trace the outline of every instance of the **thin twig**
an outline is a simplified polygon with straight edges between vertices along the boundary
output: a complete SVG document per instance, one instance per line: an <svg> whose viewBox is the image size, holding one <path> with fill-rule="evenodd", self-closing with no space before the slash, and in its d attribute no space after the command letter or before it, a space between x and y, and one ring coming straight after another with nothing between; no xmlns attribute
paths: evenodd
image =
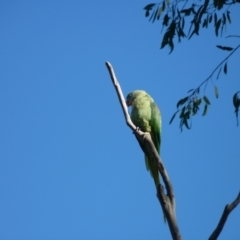
<svg viewBox="0 0 240 240"><path fill-rule="evenodd" d="M185 122L186 124L191 116L189 115L192 113L195 115L199 109L195 112L190 112L193 111L188 109L194 109L194 104L192 104L194 99L197 99L200 94L200 90L204 85L204 93L209 81L212 80L212 77L217 70L219 69L221 70L222 65L227 62L231 55L237 51L240 47L240 44L232 50L230 54L221 61L215 68L212 72L199 86L194 89L189 90L188 92L192 92L191 93L182 99L178 101L177 105L177 109L178 109L173 115L170 121L170 123L172 122L175 117L177 112L179 112L180 116L180 129L182 130ZM185 101L183 101L185 102L181 104L178 103L185 99L187 100ZM215 90L215 94L218 99L218 97L217 90ZM189 127L188 127L185 123L185 127L186 125L189 130L191 128ZM182 105L181 109L178 108ZM215 89L217 88L214 85ZM186 115L188 116L186 119Z"/></svg>
<svg viewBox="0 0 240 240"><path fill-rule="evenodd" d="M221 61L213 71L208 78L203 81L197 88L199 88L206 82L210 79L211 79L211 78L216 71L224 62L228 60L228 58L240 47L240 43L226 58Z"/></svg>
<svg viewBox="0 0 240 240"><path fill-rule="evenodd" d="M220 234L226 222L228 217L232 210L234 210L235 206L236 208L237 206L240 202L240 191L236 199L230 204L228 204L226 205L220 220L216 228L213 232L209 238L209 240L216 240Z"/></svg>
<svg viewBox="0 0 240 240"><path fill-rule="evenodd" d="M228 38L233 37L240 38L240 36L238 35L229 35L225 37Z"/></svg>

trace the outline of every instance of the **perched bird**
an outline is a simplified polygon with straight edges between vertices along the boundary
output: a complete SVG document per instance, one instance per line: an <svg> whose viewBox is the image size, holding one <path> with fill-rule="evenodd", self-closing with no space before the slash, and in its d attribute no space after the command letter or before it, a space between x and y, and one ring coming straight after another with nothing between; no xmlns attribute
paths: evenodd
<svg viewBox="0 0 240 240"><path fill-rule="evenodd" d="M159 110L157 106L151 96L144 91L140 90L137 90L132 92L127 95L126 102L127 106L132 106L131 119L136 127L140 128L140 130L144 132L148 132L151 136L153 142L159 154L160 154L161 132L161 115ZM158 169L153 158L147 153L141 140L136 136L137 139L145 155L145 161L147 170L149 170L154 180L156 187L160 184Z"/></svg>

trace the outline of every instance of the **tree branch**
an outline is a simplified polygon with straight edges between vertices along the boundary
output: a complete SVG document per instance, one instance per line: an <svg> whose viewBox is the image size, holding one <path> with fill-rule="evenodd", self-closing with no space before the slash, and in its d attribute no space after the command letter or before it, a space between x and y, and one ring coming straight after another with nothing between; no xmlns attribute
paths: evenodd
<svg viewBox="0 0 240 240"><path fill-rule="evenodd" d="M234 210L235 206L236 208L237 206L240 202L240 191L236 199L230 204L228 204L226 205L220 220L216 228L213 232L209 238L209 240L213 240L217 239L221 232L226 222L228 217L232 210Z"/></svg>
<svg viewBox="0 0 240 240"><path fill-rule="evenodd" d="M240 36L238 35L229 35L225 37L228 38L233 37L240 38Z"/></svg>
<svg viewBox="0 0 240 240"><path fill-rule="evenodd" d="M218 68L219 70L219 68L222 64L228 60L229 57L230 59L230 56L240 47L240 43L236 48L234 48L232 52L217 65L217 66L212 72L208 78L201 83L198 87L199 88L205 83L210 80L213 75L216 71Z"/></svg>
<svg viewBox="0 0 240 240"><path fill-rule="evenodd" d="M207 86L210 80L212 81L212 77L216 72L218 70L217 80L218 78L221 70L223 69L224 73L227 74L227 62L230 57L240 48L240 44L233 48L221 46L216 46L219 48L223 50L228 50L229 48L231 52L219 63L208 77L197 87L188 91L189 94L185 97L179 100L177 104L177 110L173 115L170 121L170 125L178 112L179 112L180 122L180 129L182 130L184 125L185 126L189 129L190 129L188 122L192 116L193 116L198 112L200 108L199 109L200 104L204 104L205 108L202 115L205 116L207 112L208 105L210 105L210 101L208 100L206 96L200 97L200 92L203 87L204 87L204 93ZM218 98L218 91L217 87L213 84L214 86L214 90L216 98Z"/></svg>
<svg viewBox="0 0 240 240"><path fill-rule="evenodd" d="M177 223L175 212L175 202L173 189L169 178L167 172L159 155L152 141L151 137L149 133L145 133L136 128L137 127L133 124L129 115L124 96L123 96L120 85L117 80L113 68L109 62L105 62L106 66L108 70L113 84L117 93L118 97L120 103L125 117L126 123L133 131L135 135L142 139L143 143L149 151L149 153L153 156L166 188L166 195L164 192L164 188L160 183L157 189L157 196L162 207L165 216L167 220L172 237L173 240L181 240L181 235Z"/></svg>

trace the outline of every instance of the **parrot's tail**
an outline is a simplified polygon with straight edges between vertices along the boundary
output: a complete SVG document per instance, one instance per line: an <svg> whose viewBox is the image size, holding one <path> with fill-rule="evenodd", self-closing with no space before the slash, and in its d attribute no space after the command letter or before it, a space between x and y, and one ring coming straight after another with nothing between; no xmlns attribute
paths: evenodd
<svg viewBox="0 0 240 240"><path fill-rule="evenodd" d="M159 172L158 174L158 169L154 161L154 159L149 159L145 154L145 162L147 170L151 172L150 173L153 178L156 188L157 188L157 187L160 183Z"/></svg>

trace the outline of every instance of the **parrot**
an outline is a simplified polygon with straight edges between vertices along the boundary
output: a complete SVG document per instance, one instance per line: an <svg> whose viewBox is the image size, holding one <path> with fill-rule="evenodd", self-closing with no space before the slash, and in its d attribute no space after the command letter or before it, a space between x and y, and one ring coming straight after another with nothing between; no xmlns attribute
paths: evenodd
<svg viewBox="0 0 240 240"><path fill-rule="evenodd" d="M162 123L161 122L161 114L159 109L155 103L152 97L143 90L137 90L129 93L126 98L126 103L128 107L132 106L131 117L132 122L134 123L137 128L144 132L148 132L150 135L155 147L160 155L161 132ZM145 151L144 146L141 140L136 136L137 139L145 155L145 161L147 170L148 170L153 178L156 188L157 188L160 183L160 181L158 169L154 159Z"/></svg>

